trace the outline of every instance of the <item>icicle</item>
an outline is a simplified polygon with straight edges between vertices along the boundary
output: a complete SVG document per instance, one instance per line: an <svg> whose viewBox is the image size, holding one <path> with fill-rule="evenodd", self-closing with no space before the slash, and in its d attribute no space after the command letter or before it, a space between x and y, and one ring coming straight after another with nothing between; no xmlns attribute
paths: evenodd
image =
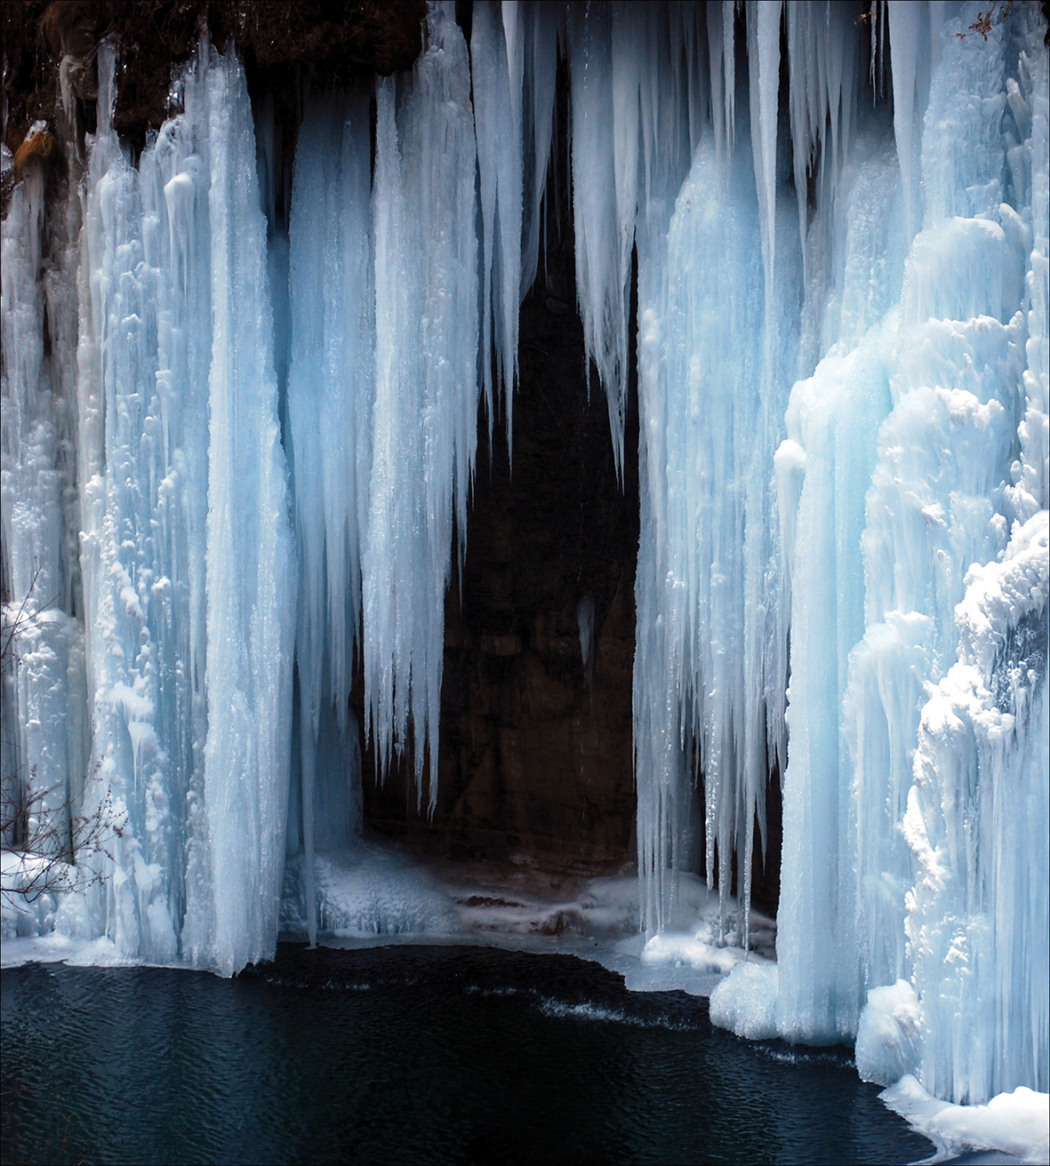
<svg viewBox="0 0 1050 1166"><path fill-rule="evenodd" d="M1023 54L1021 59L1027 76L1031 111L1031 132L1026 146L1030 154L1031 193L1030 220L1032 243L1026 270L1026 292L1028 337L1026 347L1027 365L1023 374L1025 405L1019 432L1022 455L1016 471L1013 502L1019 520L1026 520L1039 509L1046 509L1050 501L1050 75L1050 63L1037 47L1034 52Z"/></svg>
<svg viewBox="0 0 1050 1166"><path fill-rule="evenodd" d="M735 69L736 53L735 32L736 10L739 6L739 0L722 0L722 41L724 57L725 96L723 105L724 113L725 139L729 153L734 149L736 132L736 74Z"/></svg>
<svg viewBox="0 0 1050 1166"><path fill-rule="evenodd" d="M749 66L751 139L759 201L762 247L765 266L767 299L771 298L775 274L776 238L776 175L781 6L778 0L766 0L749 8L747 25Z"/></svg>
<svg viewBox="0 0 1050 1166"><path fill-rule="evenodd" d="M521 288L522 189L521 62L515 60L513 75L500 12L494 0L485 0L474 5L472 21L471 64L479 182L483 257L482 264L482 323L481 360L484 393L491 431L495 403L492 376L495 363L496 386L502 391L508 441L511 446L513 390L517 375L518 314Z"/></svg>
<svg viewBox="0 0 1050 1166"><path fill-rule="evenodd" d="M578 12L571 33L573 198L578 302L584 326L585 343L607 397L614 456L621 477L627 385L627 317L636 229L665 232L679 186L689 166L691 122L703 100L701 89L692 92L687 79L700 71L682 66L687 46L695 54L699 41L696 25L681 17L672 23L663 4L641 10L626 6L590 6Z"/></svg>
<svg viewBox="0 0 1050 1166"><path fill-rule="evenodd" d="M887 1L892 57L892 72L894 115L894 126L898 156L905 193L905 209L908 234L913 235L918 228L920 216L916 186L916 95L918 59L921 48L921 29L923 13L918 5L907 3L894 3Z"/></svg>
<svg viewBox="0 0 1050 1166"><path fill-rule="evenodd" d="M593 656L594 608L593 597L589 594L579 600L577 607L577 621L581 658L586 684L589 690L591 686L593 675Z"/></svg>
<svg viewBox="0 0 1050 1166"><path fill-rule="evenodd" d="M635 206L622 207L617 200L628 195L623 183L636 184L636 172L618 173L616 166L616 132L608 112L614 106L611 17L606 9L594 6L579 14L571 32L571 67L572 169L577 291L587 353L595 365L608 402L610 429L618 475L622 476L623 437L627 384L627 324L629 268L625 269L624 254L629 258L633 236ZM621 113L635 120L637 97L620 92ZM623 159L625 165L633 164L630 157Z"/></svg>
<svg viewBox="0 0 1050 1166"><path fill-rule="evenodd" d="M728 99L724 77L724 32L722 15L723 7L721 0L707 0L706 13L706 24L708 44L708 71L710 94L711 119L717 159L722 163L726 155L725 136L726 116L725 112Z"/></svg>
<svg viewBox="0 0 1050 1166"><path fill-rule="evenodd" d="M843 160L849 145L849 130L852 118L852 86L845 83L854 73L857 35L845 6L829 3L822 5L790 5L786 8L789 80L789 109L800 236L804 255L808 236L811 182L834 204ZM815 183L819 172L822 182Z"/></svg>
<svg viewBox="0 0 1050 1166"><path fill-rule="evenodd" d="M504 4L504 24L509 29L511 12L518 30L512 35L508 32L508 45L513 38L516 58L520 53L523 61L513 67L522 72L523 227L521 285L522 300L534 281L539 266L541 209L545 195L551 148L556 91L558 39L562 25L557 6L542 2Z"/></svg>

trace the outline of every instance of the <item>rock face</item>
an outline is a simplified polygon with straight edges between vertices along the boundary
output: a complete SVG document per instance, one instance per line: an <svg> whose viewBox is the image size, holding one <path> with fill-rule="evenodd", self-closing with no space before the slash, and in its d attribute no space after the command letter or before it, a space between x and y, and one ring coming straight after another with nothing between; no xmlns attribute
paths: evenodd
<svg viewBox="0 0 1050 1166"><path fill-rule="evenodd" d="M119 45L119 85L113 126L136 148L141 148L148 128L159 126L167 113L171 68L190 58L205 27L221 49L232 38L243 58L251 89L295 90L300 74L348 81L409 68L421 50L425 0L364 0L337 4L327 0L78 0L18 0L2 5L5 66L4 91L8 101L7 144L13 153L32 121L53 116L62 61L73 61L85 79L73 89L83 105L92 103L93 48L105 37L114 36ZM93 111L89 113L87 129L93 128Z"/></svg>

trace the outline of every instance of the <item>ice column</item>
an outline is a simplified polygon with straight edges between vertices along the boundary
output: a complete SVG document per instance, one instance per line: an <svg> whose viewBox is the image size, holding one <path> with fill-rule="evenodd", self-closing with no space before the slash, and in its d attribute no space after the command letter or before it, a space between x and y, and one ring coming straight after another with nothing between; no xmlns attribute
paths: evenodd
<svg viewBox="0 0 1050 1166"><path fill-rule="evenodd" d="M184 491L181 461L183 408L177 367L160 368L160 332L166 332L169 359L175 319L165 294L193 283L191 271L172 272L180 253L171 236L194 221L192 181L187 179L190 204L168 232L163 178L152 151L145 156L142 175L126 161L111 125L114 59L110 45L100 49L99 131L90 154L82 247L78 399L78 448L87 657L94 762L86 797L99 810L109 802L121 828L109 851L93 924L125 954L162 960L175 958L186 899L182 826L186 794L183 746L193 755L194 676L193 665L204 668L203 586L196 587L198 660L181 651L174 633L176 607L190 615L192 559L203 550L202 541L182 543L182 562L175 562L181 534L202 533L206 482ZM181 249L184 262L195 249L192 228ZM201 449L207 430L199 424L194 434ZM158 147L162 153L173 141L170 133Z"/></svg>
<svg viewBox="0 0 1050 1166"><path fill-rule="evenodd" d="M807 237L803 352L816 344L825 354L811 376L793 387L786 417L787 437L775 455L785 565L790 586L791 652L787 760L783 781L784 835L778 927L779 996L775 1012L778 1032L794 1040L833 1040L851 1037L862 1000L854 877L855 813L852 797L853 761L840 716L850 651L865 629L864 572L861 551L866 492L876 460L876 435L891 406L895 298L899 295L905 239L900 226L900 179L892 144L875 117L866 116L854 126L849 147L832 173L825 140L820 201ZM870 824L864 845L902 849L893 829L872 836ZM862 942L896 944L900 925L883 934L860 933Z"/></svg>
<svg viewBox="0 0 1050 1166"><path fill-rule="evenodd" d="M290 241L291 359L288 393L289 444L298 540L299 592L296 656L297 670L300 795L292 817L300 827L310 883L314 845L344 844L360 825L360 779L356 759L357 727L348 708L354 653L361 617L361 559L367 520L375 375L374 288L371 237L370 123L367 94L314 96L306 110L295 161ZM314 896L307 886L307 905Z"/></svg>
<svg viewBox="0 0 1050 1166"><path fill-rule="evenodd" d="M283 454L279 442L264 224L256 184L254 131L244 77L235 56L218 57L205 45L182 81L185 112L165 125L136 170L125 158L108 121L112 105L112 53L104 46L101 55L100 131L91 153L83 244L78 397L84 583L94 754L91 796L124 820L93 923L126 954L161 960L182 957L227 974L270 951L275 938L286 809L294 579Z"/></svg>
<svg viewBox="0 0 1050 1166"><path fill-rule="evenodd" d="M208 122L211 175L209 218L211 241L212 355L209 383L210 423L207 543L209 732L203 765L216 919L212 960L226 974L270 952L276 936L287 802L295 584L293 544L288 518L286 467L280 437L266 253L266 227L259 201L252 116L243 71L233 56L218 59L208 78Z"/></svg>
<svg viewBox="0 0 1050 1166"><path fill-rule="evenodd" d="M784 408L786 377L772 393L763 394L764 279L762 257L753 244L760 231L758 200L748 153L737 149L731 170L721 167L712 135L701 142L671 220L663 264L644 249L640 266L640 401L644 475L643 538L636 589L639 608L635 693L641 839L688 830L687 810L680 804L662 826L649 799L669 782L687 799L689 774L676 771L675 754L695 740L704 779L708 878L728 898L733 852L750 855L750 835L768 774L763 664L776 657L768 651L769 611L764 602L748 604L751 576L761 591L775 547L770 538L768 471L775 432L765 416ZM797 298L798 265L784 261L784 299ZM674 865L657 840L644 868ZM758 647L755 676L744 673L748 641ZM650 927L660 927L663 913L654 890Z"/></svg>
<svg viewBox="0 0 1050 1166"><path fill-rule="evenodd" d="M852 1035L860 1000L853 874L852 766L840 714L849 652L864 631L864 575L859 546L865 518L864 498L876 457L876 433L890 406L890 310L895 292L882 281L900 277L903 238L897 229L900 184L892 148L878 125L858 133L837 181L838 202L823 205L810 235L805 313L833 343L811 376L793 386L786 415L787 436L774 456L784 560L790 584L791 647L787 763L783 778L784 845L778 925L779 996L775 1013L778 1032L795 1040L836 1040Z"/></svg>

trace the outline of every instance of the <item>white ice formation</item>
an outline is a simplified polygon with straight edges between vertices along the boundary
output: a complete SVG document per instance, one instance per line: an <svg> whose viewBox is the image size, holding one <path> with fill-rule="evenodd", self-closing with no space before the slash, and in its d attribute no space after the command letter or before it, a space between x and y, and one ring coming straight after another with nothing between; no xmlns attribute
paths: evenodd
<svg viewBox="0 0 1050 1166"><path fill-rule="evenodd" d="M977 1103L1014 1088L1050 1089L1047 898L1050 767L1047 750L1048 260L1048 64L1039 4L874 3L542 4L476 2L469 47L448 4L431 4L418 64L369 92L307 94L294 167L289 231L264 211L276 130L260 102L254 119L239 59L204 46L178 83L180 107L133 164L112 131L112 51L101 49L99 119L82 182L51 208L45 249L43 181L28 168L3 223L3 581L7 626L18 624L4 675L4 785L55 819L111 800L118 831L96 858L106 878L59 906L56 927L109 938L126 956L233 971L274 948L286 851L295 857L310 935L317 935L314 852L348 844L360 824L358 730L346 708L357 658L363 667L366 726L381 765L409 750L421 805L436 799L444 597L465 542L480 406L512 428L519 303L538 271L559 54L566 65L577 291L588 356L607 398L613 448L621 470L635 322L641 521L634 701L642 928L653 938L671 929L678 869L702 869L722 899L717 941L748 937L746 906L771 773L781 775L784 824L776 971L743 964L719 987L714 1015L741 1032L817 1042L857 1039L860 1070L884 1082L910 1071L938 1098ZM589 658L592 614L580 604L580 651ZM746 910L732 918L734 876Z"/></svg>

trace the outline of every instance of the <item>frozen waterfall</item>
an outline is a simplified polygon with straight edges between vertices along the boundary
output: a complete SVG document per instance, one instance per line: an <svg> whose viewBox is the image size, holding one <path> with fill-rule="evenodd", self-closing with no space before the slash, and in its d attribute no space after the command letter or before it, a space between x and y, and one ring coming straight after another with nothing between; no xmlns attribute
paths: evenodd
<svg viewBox="0 0 1050 1166"><path fill-rule="evenodd" d="M315 851L347 845L360 828L361 780L381 779L392 759L410 756L418 804L434 810L439 756L445 596L466 553L480 417L513 435L519 308L551 242L542 229L551 150L567 143L578 304L594 390L604 392L622 482L628 395L636 380L639 418L640 537L636 578L635 745L638 856L645 939L658 940L675 924L678 872L699 870L720 895L718 944L747 944L752 863L766 845L766 796L783 796L776 969L745 962L716 989L711 1011L719 1024L800 1042L856 1041L861 1073L885 1084L911 1073L935 1096L971 1104L1019 1086L1050 1091L1050 761L1047 756L1050 79L1038 3L474 4L469 43L455 20L455 4L431 3L422 54L411 72L377 80L373 90L304 85L286 234L263 211L273 121L255 104L234 49L204 44L173 85L174 112L134 162L113 129L114 48L100 46L98 127L82 163L70 142L69 194L46 201L42 175L27 164L3 221L3 793L57 828L104 811L112 832L87 860L98 875L41 921L123 957L233 972L275 949L286 854L302 860L311 940L318 929L313 893ZM568 85L567 126L556 126L559 66ZM362 775L359 736L372 743L380 773ZM588 667L594 605L577 613ZM348 707L355 674L364 680L360 727Z"/></svg>

